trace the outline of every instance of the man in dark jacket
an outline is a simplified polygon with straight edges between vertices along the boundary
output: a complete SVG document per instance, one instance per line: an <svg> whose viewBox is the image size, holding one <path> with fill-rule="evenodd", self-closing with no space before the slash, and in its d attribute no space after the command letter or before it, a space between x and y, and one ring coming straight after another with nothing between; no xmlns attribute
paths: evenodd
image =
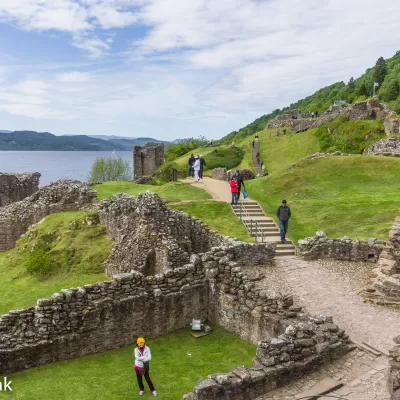
<svg viewBox="0 0 400 400"><path fill-rule="evenodd" d="M188 161L189 168L188 169L188 176L190 177L194 177L194 172L193 165L195 162L195 158L193 154L192 154Z"/></svg>
<svg viewBox="0 0 400 400"><path fill-rule="evenodd" d="M245 188L244 179L239 170L236 171L236 176L238 184L238 200L240 199L240 195L242 187L242 185L244 189Z"/></svg>
<svg viewBox="0 0 400 400"><path fill-rule="evenodd" d="M204 166L206 166L206 164L205 160L201 154L200 156L200 165L199 178L203 179L203 174Z"/></svg>
<svg viewBox="0 0 400 400"><path fill-rule="evenodd" d="M277 210L276 215L279 220L280 224L280 230L281 242L285 244L286 238L286 234L288 230L288 221L291 216L291 211L287 204L286 200L283 200L281 206L279 206Z"/></svg>

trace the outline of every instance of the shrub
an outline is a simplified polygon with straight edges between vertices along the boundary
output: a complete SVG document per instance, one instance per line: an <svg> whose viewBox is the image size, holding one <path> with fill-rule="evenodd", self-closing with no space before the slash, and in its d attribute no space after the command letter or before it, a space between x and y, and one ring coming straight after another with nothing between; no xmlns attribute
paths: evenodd
<svg viewBox="0 0 400 400"><path fill-rule="evenodd" d="M175 162L170 162L163 164L157 171L155 175L155 180L160 182L163 183L171 182L172 180L172 169L176 169L178 172L178 178L183 178L187 176L188 174L188 169L189 168L184 165L178 164Z"/></svg>
<svg viewBox="0 0 400 400"><path fill-rule="evenodd" d="M116 157L100 157L95 160L92 166L92 168L89 174L89 182L95 182L118 181L127 181L132 180L132 171L128 161L124 159L120 156Z"/></svg>
<svg viewBox="0 0 400 400"><path fill-rule="evenodd" d="M206 156L205 157L206 165L207 169L212 169L220 167L224 167L228 169L228 170L233 168L240 164L244 156L244 153L242 149L233 146L228 148L217 148Z"/></svg>
<svg viewBox="0 0 400 400"><path fill-rule="evenodd" d="M56 263L53 263L49 252L42 248L38 247L31 253L25 262L25 267L27 272L31 275L35 275L43 277L44 276L49 275Z"/></svg>
<svg viewBox="0 0 400 400"><path fill-rule="evenodd" d="M362 154L369 146L385 136L384 128L381 121L349 121L347 116L342 116L334 120L321 125L315 133L320 143L321 150L325 152L333 152L338 151L351 154Z"/></svg>
<svg viewBox="0 0 400 400"><path fill-rule="evenodd" d="M196 138L186 139L181 142L176 144L172 144L167 147L165 154L165 158L166 162L170 162L199 147L205 146L208 142L207 138L200 136L202 137Z"/></svg>

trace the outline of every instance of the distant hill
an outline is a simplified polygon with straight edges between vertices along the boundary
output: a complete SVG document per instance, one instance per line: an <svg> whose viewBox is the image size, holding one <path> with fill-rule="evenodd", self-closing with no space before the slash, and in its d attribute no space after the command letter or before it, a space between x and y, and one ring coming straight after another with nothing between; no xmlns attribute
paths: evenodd
<svg viewBox="0 0 400 400"><path fill-rule="evenodd" d="M0 150L45 151L111 151L115 150L120 151L131 151L134 145L142 145L150 141L155 142L161 142L151 138L119 139L114 139L104 140L84 135L66 136L57 136L47 132L23 131L17 131L13 132L7 131L0 131ZM167 144L168 142L163 142Z"/></svg>
<svg viewBox="0 0 400 400"><path fill-rule="evenodd" d="M277 109L268 114L263 115L251 123L237 131L232 132L221 139L221 143L227 143L239 140L264 129L267 123L285 110L292 109L308 112L318 111L320 114L324 112L332 105L335 100L344 100L350 104L359 101L365 100L373 95L374 89L374 81L379 85L375 87L375 92L381 101L387 104L400 115L400 50L393 57L386 60L381 57L378 59L374 67L367 69L365 73L356 79L349 77L348 83L342 82L337 82L329 86L322 88L313 94L290 105L282 109Z"/></svg>

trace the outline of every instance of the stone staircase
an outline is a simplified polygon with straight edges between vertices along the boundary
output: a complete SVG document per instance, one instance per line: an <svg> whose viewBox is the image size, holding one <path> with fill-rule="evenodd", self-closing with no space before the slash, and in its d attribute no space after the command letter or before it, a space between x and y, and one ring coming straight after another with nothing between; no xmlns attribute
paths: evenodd
<svg viewBox="0 0 400 400"><path fill-rule="evenodd" d="M257 163L256 156L257 152L259 152L261 153L260 148L260 144L261 143L257 142L254 144L254 148L252 150L252 160L255 170L255 175L257 176L261 176L263 175L261 166L262 156L261 154L260 156L260 164Z"/></svg>
<svg viewBox="0 0 400 400"><path fill-rule="evenodd" d="M237 205L232 206L234 212L237 217L241 219L251 235L259 242L277 242L276 253L276 258L288 257L296 255L296 249L294 245L290 240L283 244L280 240L280 232L279 228L273 219L266 216L261 206L256 201L250 200L246 200Z"/></svg>
<svg viewBox="0 0 400 400"><path fill-rule="evenodd" d="M312 127L316 121L317 120L312 119L311 121L308 117L308 119L301 120L297 123L294 125L294 129L295 133L298 133L306 131Z"/></svg>

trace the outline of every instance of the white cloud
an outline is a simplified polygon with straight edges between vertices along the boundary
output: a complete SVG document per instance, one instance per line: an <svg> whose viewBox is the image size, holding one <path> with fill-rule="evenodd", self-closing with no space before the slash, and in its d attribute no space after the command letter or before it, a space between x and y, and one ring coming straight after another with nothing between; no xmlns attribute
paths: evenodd
<svg viewBox="0 0 400 400"><path fill-rule="evenodd" d="M90 74L77 71L71 71L73 72L69 72L57 75L57 80L61 82L80 83L86 82L90 80L91 78Z"/></svg>

